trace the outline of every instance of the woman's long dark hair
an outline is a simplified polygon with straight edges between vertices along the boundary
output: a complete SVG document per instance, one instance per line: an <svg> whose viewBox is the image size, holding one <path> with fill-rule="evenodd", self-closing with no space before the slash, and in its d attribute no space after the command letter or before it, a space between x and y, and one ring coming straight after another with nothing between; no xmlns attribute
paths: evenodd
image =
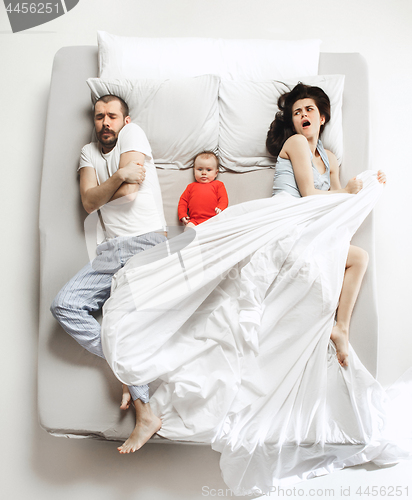
<svg viewBox="0 0 412 500"><path fill-rule="evenodd" d="M278 106L279 110L276 114L274 121L271 124L267 135L266 146L271 155L277 157L287 139L296 133L293 126L292 117L292 109L295 102L301 99L309 98L313 99L319 110L321 116L324 116L325 122L320 128L320 135L324 128L324 126L330 119L330 100L324 91L320 87L306 85L300 82L290 91L280 96L278 100Z"/></svg>

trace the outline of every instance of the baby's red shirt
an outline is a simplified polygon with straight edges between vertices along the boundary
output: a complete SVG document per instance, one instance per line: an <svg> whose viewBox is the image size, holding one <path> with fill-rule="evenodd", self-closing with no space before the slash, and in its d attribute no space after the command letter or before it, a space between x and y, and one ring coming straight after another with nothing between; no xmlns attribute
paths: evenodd
<svg viewBox="0 0 412 500"><path fill-rule="evenodd" d="M215 209L216 207L222 210L226 209L228 205L228 196L224 185L220 180L215 180L209 183L204 183L194 182L188 185L180 198L178 206L178 217L180 221L184 217L190 217L190 221L196 225L201 223L216 215Z"/></svg>

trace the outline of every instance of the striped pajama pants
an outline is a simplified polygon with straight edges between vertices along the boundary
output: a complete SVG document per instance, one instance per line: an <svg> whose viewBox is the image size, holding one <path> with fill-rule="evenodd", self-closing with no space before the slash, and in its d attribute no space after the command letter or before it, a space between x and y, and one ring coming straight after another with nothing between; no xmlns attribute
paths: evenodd
<svg viewBox="0 0 412 500"><path fill-rule="evenodd" d="M51 306L51 312L66 332L70 334L79 344L93 354L104 358L101 341L100 325L92 314L101 309L110 294L112 277L117 271L121 269L132 256L156 245L166 239L165 235L154 232L134 237L118 237L105 242L99 245L96 251L97 255L95 259L81 270L63 287L54 300ZM133 400L139 399L146 404L149 400L149 394L148 385L128 387Z"/></svg>

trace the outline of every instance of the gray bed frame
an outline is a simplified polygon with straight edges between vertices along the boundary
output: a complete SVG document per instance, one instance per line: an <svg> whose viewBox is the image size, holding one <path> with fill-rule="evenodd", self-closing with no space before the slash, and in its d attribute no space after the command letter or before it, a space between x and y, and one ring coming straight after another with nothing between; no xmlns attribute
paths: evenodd
<svg viewBox="0 0 412 500"><path fill-rule="evenodd" d="M129 436L134 424L133 411L123 412L119 410L121 385L115 378L105 361L88 353L63 331L49 311L50 304L59 290L88 260L82 223L87 215L80 202L78 181L75 174L82 145L90 142L92 127L90 92L85 82L87 78L98 76L97 47L89 46L65 47L55 54L48 107L40 206L41 263L38 377L38 402L40 424L48 432L55 435L121 440ZM342 183L369 167L369 141L368 76L365 60L358 54L321 53L319 74L346 74L343 109L344 157L341 172ZM378 326L374 269L373 213L371 214L354 237L353 242L366 249L370 256L370 264L352 320L351 341L360 358L372 374L376 374ZM267 169L244 174L223 173L220 179L225 182L232 204L251 199L271 196L273 170ZM176 209L178 197L192 178L191 171L168 171L157 169L165 201L165 211L168 224L177 225ZM153 442L168 442L163 439L152 439Z"/></svg>

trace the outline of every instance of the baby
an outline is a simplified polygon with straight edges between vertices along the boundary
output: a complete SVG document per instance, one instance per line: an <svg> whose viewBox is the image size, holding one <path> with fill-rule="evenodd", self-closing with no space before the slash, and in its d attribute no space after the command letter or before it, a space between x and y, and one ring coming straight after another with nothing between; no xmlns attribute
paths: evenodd
<svg viewBox="0 0 412 500"><path fill-rule="evenodd" d="M228 206L228 196L224 185L221 181L217 180L219 162L217 156L212 152L206 151L195 156L193 163L195 182L189 184L181 196L178 205L178 216L185 226L192 228L218 214Z"/></svg>

